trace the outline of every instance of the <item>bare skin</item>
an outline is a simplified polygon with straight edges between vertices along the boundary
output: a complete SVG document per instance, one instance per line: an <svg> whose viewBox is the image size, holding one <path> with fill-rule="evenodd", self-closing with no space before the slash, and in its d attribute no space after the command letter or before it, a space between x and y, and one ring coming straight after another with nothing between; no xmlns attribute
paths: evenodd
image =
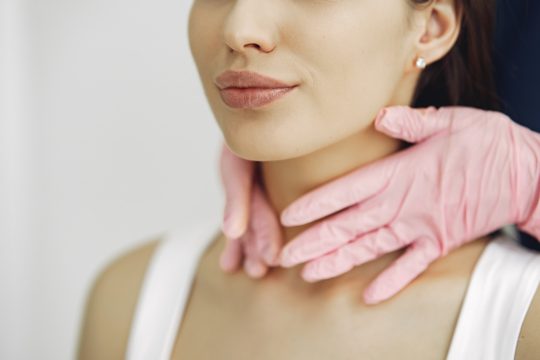
<svg viewBox="0 0 540 360"><path fill-rule="evenodd" d="M361 354L364 359L444 359L448 350L465 293L475 264L490 239L484 237L468 244L433 263L425 272L393 299L375 306L364 305L359 294L371 279L401 254L402 250L391 253L371 262L362 265L339 277L314 283L305 282L300 276L301 265L289 269L272 268L263 279L253 279L243 272L225 273L219 268L218 259L225 243L225 236L219 231L201 257L174 347L172 359L253 359L253 354L257 354L257 359L354 359ZM158 242L152 241L119 258L109 265L96 280L87 305L79 350L78 359L123 359L136 302L145 270ZM524 322L517 347L516 360L532 360L540 350L537 340L540 333L540 295L537 291Z"/></svg>
<svg viewBox="0 0 540 360"><path fill-rule="evenodd" d="M450 0L439 0L423 10L412 13L413 26L407 26L408 10L404 0L326 1L277 0L273 1L238 0L234 1L194 0L189 24L191 48L207 98L229 148L244 159L262 161L262 174L270 202L277 213L307 191L360 166L398 151L401 142L373 132L373 119L382 106L409 105L420 72L412 65L419 54L430 64L443 57L452 48L459 34L459 19ZM305 282L300 275L301 265L290 269L274 268L263 279L253 279L243 272L228 274L221 272L218 259L226 238L219 232L201 259L174 348L173 359L357 359L443 359L446 355L474 265L489 240L484 238L473 241L431 264L427 270L395 297L375 306L365 306L360 297L365 286L404 251L399 250L362 265L338 277L314 283ZM80 359L122 359L143 274L156 244L151 242L118 259L100 274L89 297L79 351ZM301 85L280 102L261 111L230 109L225 106L213 81L223 71L231 68L261 72L284 81L297 82ZM538 292L523 324L516 359L533 359L539 352L540 300ZM302 228L283 228L285 242L291 240Z"/></svg>

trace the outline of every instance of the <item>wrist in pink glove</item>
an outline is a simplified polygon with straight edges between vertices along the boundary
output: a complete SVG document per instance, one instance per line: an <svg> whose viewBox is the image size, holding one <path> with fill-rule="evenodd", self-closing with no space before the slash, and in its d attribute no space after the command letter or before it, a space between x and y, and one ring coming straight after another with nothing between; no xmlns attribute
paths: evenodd
<svg viewBox="0 0 540 360"><path fill-rule="evenodd" d="M521 209L521 214L525 214L525 217L521 216L516 225L523 231L528 233L540 241L540 134L537 133L525 127L516 124L515 140L518 144L517 148L519 149L516 156L519 160L518 177L518 182L521 186L520 196L517 201Z"/></svg>

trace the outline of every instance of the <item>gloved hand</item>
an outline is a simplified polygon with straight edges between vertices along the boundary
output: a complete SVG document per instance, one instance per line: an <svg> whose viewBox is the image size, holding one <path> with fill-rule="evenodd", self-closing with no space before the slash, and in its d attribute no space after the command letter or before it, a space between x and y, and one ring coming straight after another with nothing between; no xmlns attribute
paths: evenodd
<svg viewBox="0 0 540 360"><path fill-rule="evenodd" d="M408 246L405 252L378 276L364 291L364 300L368 303L376 303L391 297L426 269L431 262L465 243L487 234L505 225L516 223L524 230L538 228L538 214L540 167L540 135L514 122L502 113L466 107L431 107L421 110L403 106L383 108L375 120L376 129L393 137L417 144L363 167L320 187L301 197L287 207L281 214L281 222L287 226L301 225L331 214L341 209L348 208L309 228L285 245L281 254L281 264L287 267L310 260L301 271L304 280L313 281L334 277L386 253ZM530 233L538 238L540 233Z"/></svg>
<svg viewBox="0 0 540 360"><path fill-rule="evenodd" d="M538 173L539 135L514 123L505 114L463 107L415 109L403 106L382 109L374 124L378 130L396 138L420 143L356 170L301 197L282 212L282 223L287 226L300 225L328 215L344 208L349 208L306 230L285 246L282 256L283 265L290 266L312 259L303 269L303 277L309 281L333 277L343 273L355 266L410 244L405 253L380 275L364 292L364 300L368 303L375 303L389 298L419 275L432 261L464 243L504 225L517 222L522 229L539 238ZM239 203L238 211L231 219L247 219L248 210ZM249 197L250 188L246 187L242 189L244 196Z"/></svg>
<svg viewBox="0 0 540 360"><path fill-rule="evenodd" d="M226 198L222 230L227 237L227 241L220 258L220 265L223 271L236 271L243 259L243 266L248 275L257 278L265 275L269 266L279 266L278 258L283 242L279 221L256 180L256 163L236 156L223 143L220 159L220 173L222 184L225 190Z"/></svg>

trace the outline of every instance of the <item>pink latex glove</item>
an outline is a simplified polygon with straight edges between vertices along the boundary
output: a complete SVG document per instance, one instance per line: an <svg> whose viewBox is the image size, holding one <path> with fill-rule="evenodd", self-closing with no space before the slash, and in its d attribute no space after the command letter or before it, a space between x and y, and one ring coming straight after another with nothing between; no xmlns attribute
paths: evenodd
<svg viewBox="0 0 540 360"><path fill-rule="evenodd" d="M265 275L269 266L279 266L278 258L283 242L278 218L270 206L265 194L261 189L257 180L256 163L236 156L227 146L223 143L220 159L220 172L222 184L225 190L226 198L222 230L228 238L225 247L220 257L220 265L222 270L230 272L236 270L242 261L244 270L252 277L257 278Z"/></svg>
<svg viewBox="0 0 540 360"><path fill-rule="evenodd" d="M458 239L473 239L477 233L483 235L497 228L529 214L528 220L517 225L539 239L539 214L537 185L538 179L538 134L516 124L503 114L462 107L415 109L403 106L384 108L380 113L375 124L378 130L396 138L421 143L364 167L307 194L290 205L282 215L283 225L299 225L330 214L346 207L350 208L307 230L294 239L285 247L283 259L287 266L287 253L291 253L296 263L316 258L305 266L302 276L309 281L337 276L355 266L409 244L407 252L375 280L364 292L364 300L368 303L376 303L393 295L423 271L431 262L464 242ZM224 232L232 233L237 220L236 237L246 230L249 210L247 204L251 193L252 163L235 157L231 152L222 157L222 173L228 198L225 217L230 220L224 223ZM252 233L251 237L244 236L244 248L254 248L253 243L260 244L257 249L275 249L280 243L280 237L256 238L257 233ZM229 240L222 257L232 259L228 264L238 264L242 249L242 243ZM271 230L272 214L251 211L252 218L264 217L267 231ZM416 206L419 197L428 206L420 208ZM497 209L487 220L486 210ZM445 205L444 196L454 202ZM355 221L355 210L362 221ZM231 169L223 174L224 165ZM491 171L497 176L486 176Z"/></svg>
<svg viewBox="0 0 540 360"><path fill-rule="evenodd" d="M505 225L517 223L520 228L539 239L539 207L540 135L514 122L502 113L466 107L431 107L421 110L403 106L383 108L375 120L376 129L389 135L417 144L363 167L318 188L296 200L282 212L281 221L285 226L298 226L329 215L341 209L346 209L307 229L292 240L282 250L281 264L287 267L311 260L302 270L304 280L313 281L334 277L349 271L353 267L374 259L386 253L408 246L405 252L378 276L364 291L364 302L376 303L393 296L427 268L431 262L465 243L487 234Z"/></svg>

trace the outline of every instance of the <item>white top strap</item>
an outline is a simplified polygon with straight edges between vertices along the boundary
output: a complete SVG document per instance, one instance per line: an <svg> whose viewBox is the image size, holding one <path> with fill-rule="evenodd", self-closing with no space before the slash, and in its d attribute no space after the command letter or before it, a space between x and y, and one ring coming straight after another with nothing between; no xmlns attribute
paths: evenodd
<svg viewBox="0 0 540 360"><path fill-rule="evenodd" d="M210 222L206 224L198 224L187 229L181 228L171 230L158 246L150 261L142 286L137 306L135 311L130 334L126 351L126 360L169 360L171 355L176 337L178 324L180 324L186 301L189 295L199 260L207 246L217 233L219 227Z"/></svg>
<svg viewBox="0 0 540 360"><path fill-rule="evenodd" d="M527 312L540 281L540 253L522 246L518 241L517 236L505 234L491 241L479 258L469 284L447 358L449 360L473 359L484 360L509 360L514 358L520 331Z"/></svg>

